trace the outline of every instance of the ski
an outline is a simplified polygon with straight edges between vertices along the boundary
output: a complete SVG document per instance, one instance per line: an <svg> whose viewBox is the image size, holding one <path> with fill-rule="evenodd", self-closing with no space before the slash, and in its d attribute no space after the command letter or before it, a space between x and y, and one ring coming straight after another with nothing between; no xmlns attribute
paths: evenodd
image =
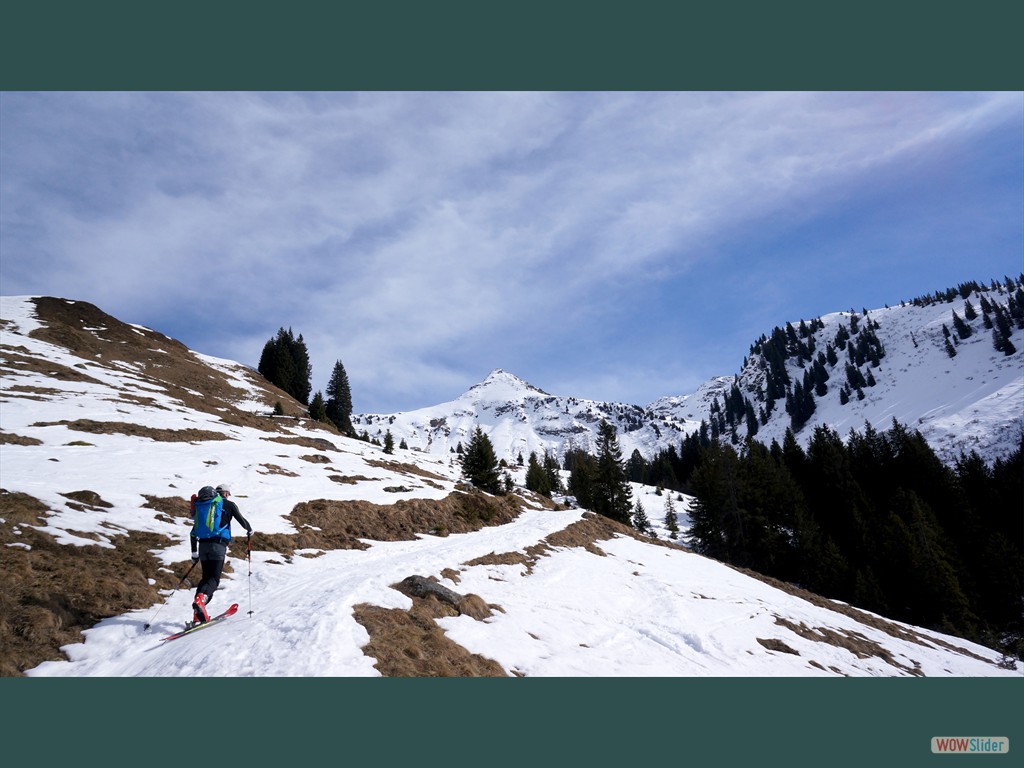
<svg viewBox="0 0 1024 768"><path fill-rule="evenodd" d="M166 637L161 638L161 642L173 640L218 623L237 612L239 605L236 603L230 606L227 610L206 622L187 627L186 629Z"/></svg>

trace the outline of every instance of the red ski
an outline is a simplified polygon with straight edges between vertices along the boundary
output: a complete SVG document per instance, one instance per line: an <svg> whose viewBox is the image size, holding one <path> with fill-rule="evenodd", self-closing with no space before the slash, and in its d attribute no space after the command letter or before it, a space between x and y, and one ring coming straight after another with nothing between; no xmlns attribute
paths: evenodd
<svg viewBox="0 0 1024 768"><path fill-rule="evenodd" d="M179 632L163 638L161 638L161 642L173 640L220 622L230 616L236 613L239 607L237 603L231 605L227 610L206 622L190 626Z"/></svg>

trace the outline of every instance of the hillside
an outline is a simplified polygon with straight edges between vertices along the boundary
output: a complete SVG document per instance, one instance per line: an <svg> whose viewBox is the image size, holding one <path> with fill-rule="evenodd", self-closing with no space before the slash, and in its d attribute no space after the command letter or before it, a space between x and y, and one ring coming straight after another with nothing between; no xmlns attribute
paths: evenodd
<svg viewBox="0 0 1024 768"><path fill-rule="evenodd" d="M793 428L805 445L816 426L828 425L842 436L869 423L878 431L890 427L893 420L920 432L940 457L950 464L963 452L975 451L989 462L1013 452L1024 429L1024 282L1009 281L984 288L975 284L934 296L879 309L832 313L808 322L791 322L756 341L735 383L743 404L730 409L727 394L719 402L718 422L723 435L735 426L740 438L750 434L761 442L782 441L787 428ZM996 349L995 336L1004 332L1012 342L1004 349ZM758 417L755 429L748 428L747 408ZM680 408L658 408L659 412L679 417ZM773 387L778 398L774 408L768 404Z"/></svg>
<svg viewBox="0 0 1024 768"><path fill-rule="evenodd" d="M1009 280L880 309L838 312L813 319L789 322L754 342L737 375L712 378L691 394L667 396L645 406L594 401L550 394L508 372L497 369L453 401L403 413L353 415L355 429L379 440L387 429L410 448L441 456L456 450L479 424L492 441L499 456L511 462L534 451L562 456L571 447L593 452L601 419L615 425L625 457L637 450L647 459L702 427L737 443L749 435L766 444L782 440L790 427L805 446L816 426L828 425L844 436L868 423L878 430L888 429L894 420L921 433L943 460L950 464L963 452L977 451L988 462L1008 455L1015 447L1024 428L1024 288ZM999 317L1008 318L1013 354L994 348L993 335ZM961 337L953 318L954 312L971 334ZM795 421L793 410L805 412ZM964 308L974 307L974 319ZM797 397L797 406L786 403Z"/></svg>
<svg viewBox="0 0 1024 768"><path fill-rule="evenodd" d="M504 370L497 369L453 401L417 410L387 415L353 414L352 421L356 431L379 440L389 429L398 444L403 439L409 448L434 455L448 455L467 445L474 429L479 425L489 436L499 457L513 464L521 454L525 460L532 451L542 456L547 450L561 457L567 449L576 448L591 452L595 450L599 425L603 419L615 425L622 446L627 456L634 448L648 455L668 440L676 442L699 426L699 422L669 414L659 415L638 406L551 395Z"/></svg>
<svg viewBox="0 0 1024 768"><path fill-rule="evenodd" d="M883 676L1022 677L1022 673L990 649L950 636L891 621L696 555L664 536L650 540L577 508L519 492L499 499L465 488L450 454L400 449L392 456L365 442L348 439L302 416L301 407L238 363L203 356L152 330L123 323L87 303L51 298L5 297L0 302L0 468L0 648L0 673L9 676L189 676L200 670L222 676ZM192 590L174 588L188 569L188 496L201 485L230 481L241 509L256 530L250 562L242 542L235 542L214 608L238 601L240 613L222 627L162 646L159 639L186 619ZM512 411L539 412L549 396L497 372L471 401L513 403ZM663 502L651 489L633 488L654 521ZM274 402L282 402L286 416L270 416Z"/></svg>

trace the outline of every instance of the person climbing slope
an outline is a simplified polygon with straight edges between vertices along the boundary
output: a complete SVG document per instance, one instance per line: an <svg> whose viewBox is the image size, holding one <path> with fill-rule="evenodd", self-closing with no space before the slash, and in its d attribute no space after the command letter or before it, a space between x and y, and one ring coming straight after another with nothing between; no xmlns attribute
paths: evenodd
<svg viewBox="0 0 1024 768"><path fill-rule="evenodd" d="M218 588L231 536L231 521L236 520L246 529L248 537L252 537L252 527L241 514L236 504L230 500L230 488L226 483L215 488L204 486L192 499L193 525L190 535L191 555L193 562L200 561L202 569L202 577L197 589L193 604L193 625L210 620L207 608Z"/></svg>

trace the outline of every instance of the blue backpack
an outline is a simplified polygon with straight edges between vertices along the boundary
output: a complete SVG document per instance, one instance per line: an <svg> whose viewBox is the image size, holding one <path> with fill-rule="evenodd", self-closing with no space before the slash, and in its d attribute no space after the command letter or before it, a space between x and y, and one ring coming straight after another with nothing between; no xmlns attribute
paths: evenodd
<svg viewBox="0 0 1024 768"><path fill-rule="evenodd" d="M193 533L198 540L216 538L230 538L229 525L221 525L221 516L223 504L223 500L212 487L208 486L202 488L196 496L194 504L194 522Z"/></svg>

